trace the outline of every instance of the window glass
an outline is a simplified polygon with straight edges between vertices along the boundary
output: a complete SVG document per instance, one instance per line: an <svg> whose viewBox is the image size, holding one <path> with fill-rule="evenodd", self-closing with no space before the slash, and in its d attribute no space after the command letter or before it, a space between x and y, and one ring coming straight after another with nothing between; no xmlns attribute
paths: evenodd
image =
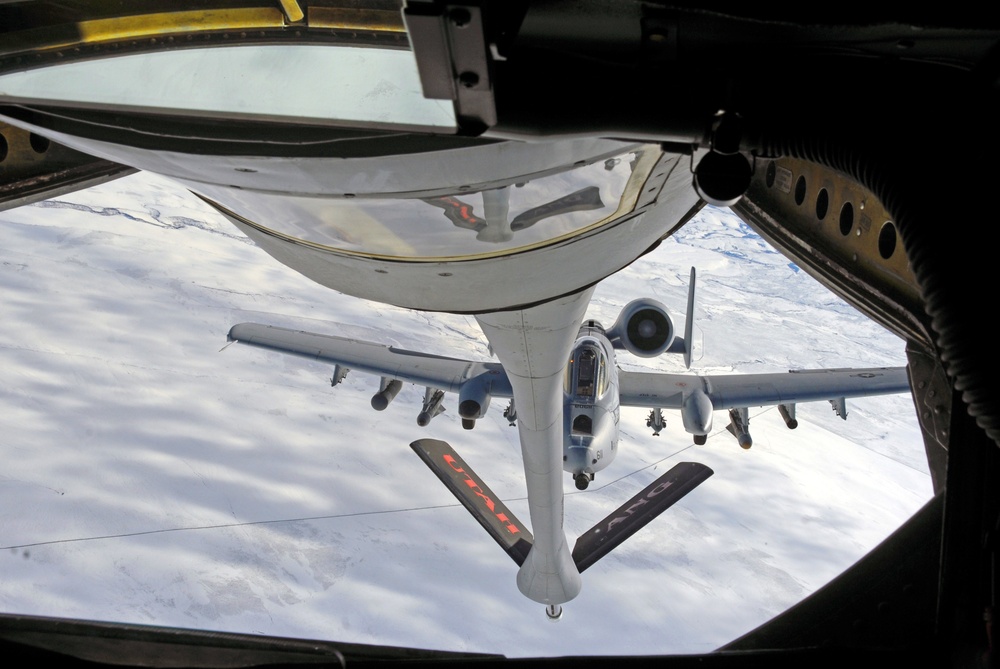
<svg viewBox="0 0 1000 669"><path fill-rule="evenodd" d="M96 107L108 107L268 120L287 119L379 125L452 129L456 127L452 101L424 99L414 56L409 50L322 45L276 45L271 44L173 50L83 61L0 76L0 96L23 100L38 100Z"/></svg>

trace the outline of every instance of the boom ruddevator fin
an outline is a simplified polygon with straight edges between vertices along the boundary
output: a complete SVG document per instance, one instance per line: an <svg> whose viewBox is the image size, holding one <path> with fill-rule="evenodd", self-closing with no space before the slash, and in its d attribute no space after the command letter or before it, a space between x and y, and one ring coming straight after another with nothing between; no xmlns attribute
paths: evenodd
<svg viewBox="0 0 1000 669"><path fill-rule="evenodd" d="M447 442L434 439L421 439L409 444L414 451L519 566L523 564L531 548L533 539L531 532L510 511Z"/></svg>
<svg viewBox="0 0 1000 669"><path fill-rule="evenodd" d="M683 462L676 465L581 536L575 544L572 557L581 573L614 549L664 511L682 498L714 473L712 469L699 463Z"/></svg>

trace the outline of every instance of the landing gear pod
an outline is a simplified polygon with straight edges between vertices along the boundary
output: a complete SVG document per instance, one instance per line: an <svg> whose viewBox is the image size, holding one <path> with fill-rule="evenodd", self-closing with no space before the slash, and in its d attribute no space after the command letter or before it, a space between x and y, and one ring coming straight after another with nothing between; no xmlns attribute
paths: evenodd
<svg viewBox="0 0 1000 669"><path fill-rule="evenodd" d="M681 412L683 426L686 431L696 437L695 443L698 443L697 437L706 435L712 431L714 406L707 394L700 388L695 388L684 397Z"/></svg>
<svg viewBox="0 0 1000 669"><path fill-rule="evenodd" d="M474 421L485 416L491 400L490 385L485 373L475 379L465 383L462 387L459 394L459 405L458 412L462 419L466 419Z"/></svg>

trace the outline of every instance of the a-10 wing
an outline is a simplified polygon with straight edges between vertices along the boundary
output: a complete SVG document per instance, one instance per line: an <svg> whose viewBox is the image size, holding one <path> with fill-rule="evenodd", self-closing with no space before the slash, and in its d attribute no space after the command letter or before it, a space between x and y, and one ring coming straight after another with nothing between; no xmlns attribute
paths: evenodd
<svg viewBox="0 0 1000 669"><path fill-rule="evenodd" d="M711 430L713 411L729 410L732 430L744 447L749 447L747 407L775 405L790 428L795 426L795 403L829 400L841 418L846 418L845 398L910 392L906 367L890 368L801 370L784 373L705 376L685 374L619 372L620 405L653 408L649 424L657 434L664 424L659 412L664 409L680 409L686 431L701 439ZM372 398L372 406L382 411L406 382L427 387L423 408L416 420L423 426L443 410L441 402L445 391L459 394L459 413L466 427L471 428L475 420L484 416L492 397L512 398L512 387L500 363L470 361L400 349L374 343L259 324L245 323L231 327L229 339L240 343L335 365L332 383L337 384L350 369L382 377L379 390ZM510 405L505 413L513 425L516 414Z"/></svg>
<svg viewBox="0 0 1000 669"><path fill-rule="evenodd" d="M902 393L911 391L906 367L891 368L794 370L787 373L703 376L656 373L621 372L619 376L620 400L622 405L652 408L647 424L657 434L666 426L661 414L662 409L679 409L685 430L694 436L696 444L703 444L713 425L713 413L718 410L728 410L729 424L726 429L736 437L741 447L750 448L753 442L749 432L749 407L777 405L778 412L789 428L797 427L795 405L800 402L828 400L841 418L847 418L846 398Z"/></svg>
<svg viewBox="0 0 1000 669"><path fill-rule="evenodd" d="M690 394L700 391L710 400L715 410L827 400L901 393L910 391L906 367L882 368L796 370L785 373L704 376L660 373L619 372L621 405L654 408L681 409Z"/></svg>
<svg viewBox="0 0 1000 669"><path fill-rule="evenodd" d="M501 364L492 362L476 362L410 351L368 342L253 323L245 323L232 326L228 335L230 341L336 365L332 383L337 384L350 369L382 377L382 387L372 400L373 408L382 409L395 397L401 381L428 387L424 409L417 421L424 424L440 411L441 391L458 393L462 418L475 419L483 415L491 397L512 398L512 389Z"/></svg>

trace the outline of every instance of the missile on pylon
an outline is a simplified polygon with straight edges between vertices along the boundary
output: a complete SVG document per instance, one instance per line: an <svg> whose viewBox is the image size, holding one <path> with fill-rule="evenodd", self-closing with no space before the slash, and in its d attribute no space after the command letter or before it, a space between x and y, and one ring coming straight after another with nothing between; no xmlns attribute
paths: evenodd
<svg viewBox="0 0 1000 669"><path fill-rule="evenodd" d="M748 449L752 447L752 439L748 430L749 421L747 408L735 408L729 410L730 422L726 429L735 436L741 448Z"/></svg>
<svg viewBox="0 0 1000 669"><path fill-rule="evenodd" d="M419 426L424 427L436 416L445 410L442 404L444 397L444 391L430 387L427 387L422 409L417 418L417 422Z"/></svg>

